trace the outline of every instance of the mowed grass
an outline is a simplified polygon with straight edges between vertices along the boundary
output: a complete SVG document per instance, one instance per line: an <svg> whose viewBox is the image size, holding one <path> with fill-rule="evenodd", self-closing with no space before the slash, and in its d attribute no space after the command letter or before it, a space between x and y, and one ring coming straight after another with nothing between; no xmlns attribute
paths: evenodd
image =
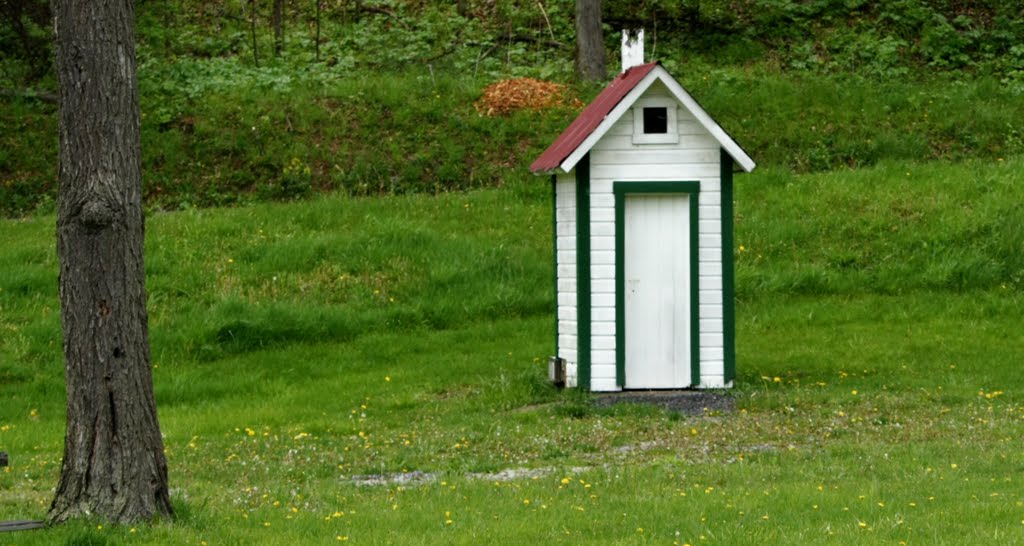
<svg viewBox="0 0 1024 546"><path fill-rule="evenodd" d="M638 406L595 409L581 393L556 391L544 382L546 357L553 351L551 209L548 182L471 193L368 199L329 197L310 202L152 215L147 224L147 264L156 389L178 519L151 526L124 527L86 521L42 531L0 535L0 544L321 544L343 542L369 544L586 544L815 544L1024 544L1024 396L1020 368L1024 311L1021 233L1024 159L1009 158L1002 162L954 164L884 164L872 169L797 176L769 169L737 178L738 374L735 413L687 417ZM59 473L64 417L52 217L4 222L0 242L0 448L10 453L12 465L0 473L0 520L43 518Z"/></svg>

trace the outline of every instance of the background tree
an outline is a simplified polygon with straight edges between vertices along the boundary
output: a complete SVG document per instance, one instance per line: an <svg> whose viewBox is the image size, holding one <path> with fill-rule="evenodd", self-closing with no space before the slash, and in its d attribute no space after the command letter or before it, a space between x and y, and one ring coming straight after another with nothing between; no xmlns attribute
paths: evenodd
<svg viewBox="0 0 1024 546"><path fill-rule="evenodd" d="M59 139L59 197L57 226L59 281L67 395L67 427L60 479L49 514L51 523L87 515L121 523L172 514L167 482L167 466L157 418L152 382L143 269L143 216L141 206L140 115L136 69L133 0L57 0L53 2L57 73L60 87Z"/></svg>
<svg viewBox="0 0 1024 546"><path fill-rule="evenodd" d="M258 47L256 30L257 24L257 7L256 0L249 0L250 17L249 21L250 23L249 27L251 39L253 60L255 66L259 67Z"/></svg>
<svg viewBox="0 0 1024 546"><path fill-rule="evenodd" d="M271 19L274 37L274 51L275 57L280 57L282 51L284 47L284 35L283 16L284 0L274 0L272 7L272 19Z"/></svg>
<svg viewBox="0 0 1024 546"><path fill-rule="evenodd" d="M316 63L320 61L320 46L321 24L321 13L322 9L321 0L316 0L315 3L315 59Z"/></svg>
<svg viewBox="0 0 1024 546"><path fill-rule="evenodd" d="M575 20L576 24L576 56L575 69L577 78L583 81L600 81L606 78L606 71L605 54L601 21L601 0L577 0Z"/></svg>

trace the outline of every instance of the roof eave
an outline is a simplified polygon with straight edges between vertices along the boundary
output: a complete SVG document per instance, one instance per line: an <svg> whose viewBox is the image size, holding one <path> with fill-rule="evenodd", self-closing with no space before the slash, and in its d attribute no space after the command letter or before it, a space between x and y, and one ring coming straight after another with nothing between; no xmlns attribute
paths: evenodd
<svg viewBox="0 0 1024 546"><path fill-rule="evenodd" d="M591 138L595 132L603 133L607 131L606 124L611 112L625 101L641 81L645 80L660 63L652 62L631 68L616 77L580 114L533 163L530 167L531 171L538 173L550 172L555 169L560 168L567 172L571 171L581 156L586 153L596 140ZM572 158L580 148L586 149L573 160Z"/></svg>
<svg viewBox="0 0 1024 546"><path fill-rule="evenodd" d="M659 63L655 62L632 68L642 70L642 77L632 82L627 92L623 93L613 105L604 114L601 120L587 132L586 136L574 144L571 149L565 146L565 140L574 141L579 138L570 134L583 128L574 125L587 114L587 108L529 168L536 174L555 174L571 172L579 162L636 101L656 80L660 80L683 106L693 115L704 129L711 135L742 170L748 173L754 170L756 164L752 159L674 78ZM627 83L621 79L628 74L623 72L613 83ZM595 106L596 100L588 108ZM637 72L635 77L640 76L641 72Z"/></svg>

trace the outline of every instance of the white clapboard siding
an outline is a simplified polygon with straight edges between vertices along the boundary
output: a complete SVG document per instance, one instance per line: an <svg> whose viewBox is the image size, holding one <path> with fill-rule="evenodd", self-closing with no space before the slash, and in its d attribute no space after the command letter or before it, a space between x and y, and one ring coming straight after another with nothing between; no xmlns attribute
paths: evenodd
<svg viewBox="0 0 1024 546"><path fill-rule="evenodd" d="M720 168L717 162L687 165L636 165L632 166L620 165L596 165L592 167L591 172L592 187L595 180L620 181L636 180L641 181L674 180L689 180L697 180L707 178L717 178L720 174Z"/></svg>
<svg viewBox="0 0 1024 546"><path fill-rule="evenodd" d="M557 310L557 341L556 354L566 360L567 385L574 388L577 384L578 370L577 308L576 211L575 174L564 174L557 177L555 187L555 245L557 280L556 286Z"/></svg>
<svg viewBox="0 0 1024 546"><path fill-rule="evenodd" d="M615 182L642 181L697 181L701 185L698 197L698 276L699 280L698 305L700 333L699 338L701 376L699 387L724 387L724 360L721 225L720 143L682 107L677 112L677 129L680 135L679 142L672 144L633 144L633 113L628 110L590 151L591 311L591 389L595 391L619 390L616 377L615 218L613 186ZM653 86L643 98L655 96L670 97L669 93L659 86Z"/></svg>
<svg viewBox="0 0 1024 546"><path fill-rule="evenodd" d="M720 149L720 145L717 141L702 134L688 135L683 133L679 137L679 144L643 144L644 150L659 151L664 151L679 150L680 145L691 150L716 150ZM608 149L619 149L632 144L632 137L630 133L625 135L615 135L607 136L594 147L593 150ZM699 125L694 125L694 130L700 130Z"/></svg>
<svg viewBox="0 0 1024 546"><path fill-rule="evenodd" d="M667 150L615 151L609 150L594 155L594 159L591 163L592 167L608 165L620 165L632 168L637 163L641 163L645 166L663 166L670 168L691 164L709 164L717 167L720 153L718 148L712 149L683 150L673 149Z"/></svg>

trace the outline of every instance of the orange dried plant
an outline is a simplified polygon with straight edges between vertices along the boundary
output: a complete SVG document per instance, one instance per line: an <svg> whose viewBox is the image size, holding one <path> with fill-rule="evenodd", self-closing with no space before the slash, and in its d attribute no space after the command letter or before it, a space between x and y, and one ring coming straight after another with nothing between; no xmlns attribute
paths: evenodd
<svg viewBox="0 0 1024 546"><path fill-rule="evenodd" d="M485 88L482 96L474 104L477 111L483 115L490 116L507 115L513 111L522 109L539 110L556 107L568 106L574 108L581 108L583 104L579 99L567 96L565 85L529 78L520 78L499 81Z"/></svg>

